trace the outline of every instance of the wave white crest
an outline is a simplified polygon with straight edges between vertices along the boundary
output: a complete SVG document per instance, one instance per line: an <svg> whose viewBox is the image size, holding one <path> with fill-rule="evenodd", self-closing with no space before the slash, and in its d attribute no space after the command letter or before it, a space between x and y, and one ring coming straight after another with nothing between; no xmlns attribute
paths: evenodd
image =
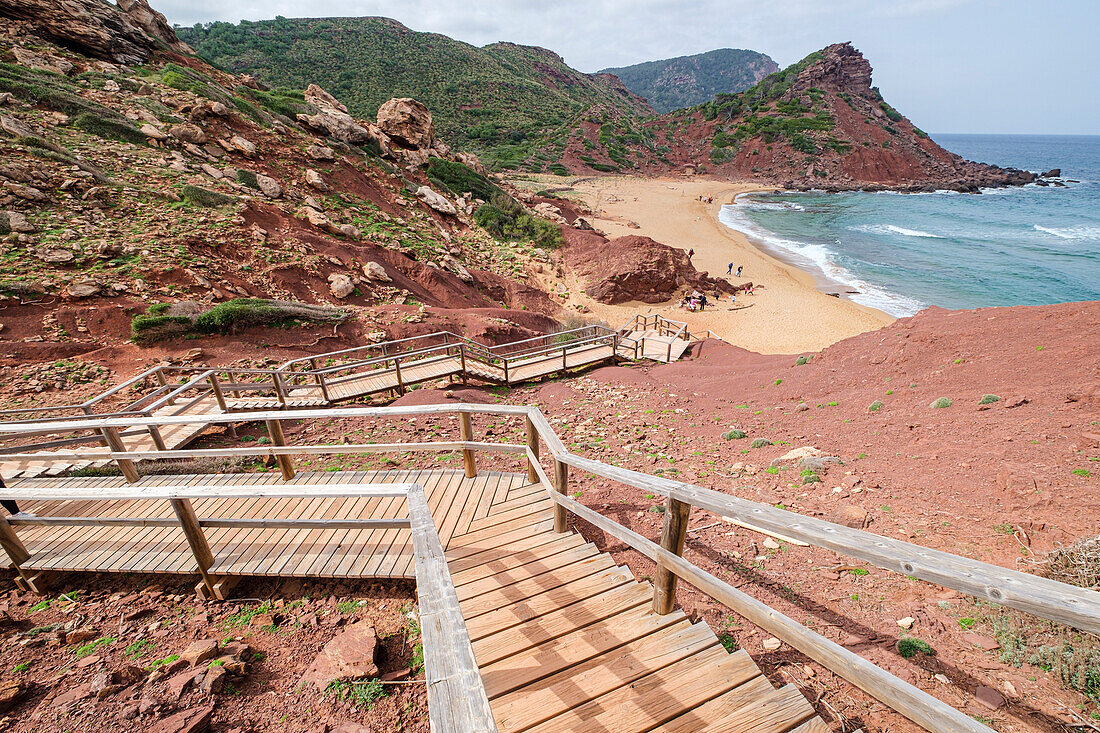
<svg viewBox="0 0 1100 733"><path fill-rule="evenodd" d="M895 234L913 237L942 239L944 236L919 230L910 229L890 224L877 224L875 225L862 225L848 228L852 231L858 231L866 233L883 235L888 234Z"/></svg>
<svg viewBox="0 0 1100 733"><path fill-rule="evenodd" d="M1047 227L1035 224L1033 227L1036 231L1042 232L1062 239L1071 240L1100 240L1100 226Z"/></svg>
<svg viewBox="0 0 1100 733"><path fill-rule="evenodd" d="M753 223L745 214L745 207L735 198L735 204L722 206L719 217L721 223L757 241L764 246L779 251L788 256L801 266L817 270L830 279L858 292L848 297L854 302L880 310L896 317L912 316L927 305L913 298L891 292L861 279L854 273L837 263L835 253L823 244L809 243L783 238Z"/></svg>

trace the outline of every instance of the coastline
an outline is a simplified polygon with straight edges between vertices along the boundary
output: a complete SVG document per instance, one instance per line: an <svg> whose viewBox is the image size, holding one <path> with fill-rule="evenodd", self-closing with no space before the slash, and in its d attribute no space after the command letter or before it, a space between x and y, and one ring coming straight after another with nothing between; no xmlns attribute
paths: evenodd
<svg viewBox="0 0 1100 733"><path fill-rule="evenodd" d="M566 282L570 294L567 304L588 307L593 315L616 327L636 313L656 313L688 323L693 331L711 330L733 345L764 354L792 354L817 351L843 339L888 325L896 319L885 312L825 293L821 285L834 292L847 289L839 284L821 281L820 277L780 258L753 243L746 235L723 224L718 218L723 204L732 203L738 194L772 190L759 184L699 179L658 179L623 176L603 176L581 180L572 186L571 196L583 200L594 213L589 220L611 238L629 235L644 235L675 248L696 250L692 261L696 268L738 284L752 282L756 287L755 295L739 295L735 305L723 301L695 314L679 308L676 303L653 304L634 302L608 306L586 297L581 282ZM743 277L726 276L728 262L744 266ZM698 201L698 196L713 197L713 203Z"/></svg>

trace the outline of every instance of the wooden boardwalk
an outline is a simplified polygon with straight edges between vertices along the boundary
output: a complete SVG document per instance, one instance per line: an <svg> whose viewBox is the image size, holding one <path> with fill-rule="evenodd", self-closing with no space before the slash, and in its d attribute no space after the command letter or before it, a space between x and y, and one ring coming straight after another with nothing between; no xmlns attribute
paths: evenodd
<svg viewBox="0 0 1100 733"><path fill-rule="evenodd" d="M469 480L459 471L327 472L297 475L289 484L417 482L424 486L492 710L500 731L710 731L823 733L828 730L796 687L774 689L745 651L728 654L705 623L693 623L680 611L658 616L652 610L653 589L577 534L553 532L553 503L542 486L529 483L526 474L484 472ZM274 575L286 577L413 578L413 558L408 530L207 528L206 535L216 562L210 571L217 575ZM23 566L31 570L90 570L108 572L195 573L197 566L179 527L24 526L17 533L32 557ZM230 499L195 499L195 513L200 517L383 518L407 516L404 498ZM75 479L43 478L21 480L13 488L147 487L205 484L286 485L276 472L209 476L148 476L129 486L120 477ZM165 500L28 502L25 508L45 516L170 517L172 512Z"/></svg>

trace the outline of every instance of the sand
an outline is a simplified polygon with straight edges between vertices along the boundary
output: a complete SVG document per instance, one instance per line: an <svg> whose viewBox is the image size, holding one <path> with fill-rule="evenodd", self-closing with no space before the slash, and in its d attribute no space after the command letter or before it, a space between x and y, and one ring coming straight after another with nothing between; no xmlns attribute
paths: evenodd
<svg viewBox="0 0 1100 733"><path fill-rule="evenodd" d="M758 184L689 179L648 179L620 176L586 178L572 185L573 191L561 194L585 202L595 213L591 223L610 237L643 234L670 246L694 251L693 265L715 276L726 277L728 262L744 266L742 278L728 277L735 284L751 281L756 286L755 295L738 295L735 306L725 301L696 314L681 309L676 302L663 304L627 303L609 307L587 298L580 283L570 283L570 304L587 306L595 316L618 328L636 313L658 313L669 318L687 322L693 334L699 335L709 329L730 343L760 353L792 354L819 350L845 338L876 329L893 322L894 318L884 312L831 296L820 290L814 276L763 252L741 234L718 222L721 205L732 202L739 193L762 189ZM711 205L696 200L699 195L714 197Z"/></svg>

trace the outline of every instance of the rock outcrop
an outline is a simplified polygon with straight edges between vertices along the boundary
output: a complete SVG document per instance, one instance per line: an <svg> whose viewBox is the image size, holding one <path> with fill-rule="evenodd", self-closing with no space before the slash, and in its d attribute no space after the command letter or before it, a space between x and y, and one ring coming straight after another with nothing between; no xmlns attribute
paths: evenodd
<svg viewBox="0 0 1100 733"><path fill-rule="evenodd" d="M117 6L98 0L0 0L0 16L21 22L25 33L42 37L81 54L124 64L136 64L145 61L155 49L165 47L180 53L193 54L194 50L179 40L162 15L149 7L145 0L120 0Z"/></svg>
<svg viewBox="0 0 1100 733"><path fill-rule="evenodd" d="M425 105L412 98L396 98L386 102L378 109L377 120L379 128L389 137L403 146L420 150L432 148L434 141L434 128L431 113Z"/></svg>
<svg viewBox="0 0 1100 733"><path fill-rule="evenodd" d="M724 280L712 278L694 268L685 252L660 243L648 237L631 235L609 240L599 234L566 229L565 261L567 266L581 276L588 296L602 303L613 304L635 301L650 303L664 302L685 291L732 292L733 286Z"/></svg>

